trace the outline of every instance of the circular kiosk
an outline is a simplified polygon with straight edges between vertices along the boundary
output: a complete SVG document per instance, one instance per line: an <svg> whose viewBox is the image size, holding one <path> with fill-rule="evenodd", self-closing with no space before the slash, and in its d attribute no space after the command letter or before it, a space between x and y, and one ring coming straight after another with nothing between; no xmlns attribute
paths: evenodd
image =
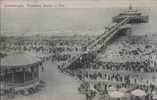
<svg viewBox="0 0 157 100"><path fill-rule="evenodd" d="M4 95L11 93L10 92L16 93L20 93L25 95L28 94L35 92L37 87L40 85L39 74L39 66L43 65L42 64L42 61L39 59L31 55L27 52L15 52L10 54L9 54L5 57L0 59L0 78L1 94L5 94Z"/></svg>

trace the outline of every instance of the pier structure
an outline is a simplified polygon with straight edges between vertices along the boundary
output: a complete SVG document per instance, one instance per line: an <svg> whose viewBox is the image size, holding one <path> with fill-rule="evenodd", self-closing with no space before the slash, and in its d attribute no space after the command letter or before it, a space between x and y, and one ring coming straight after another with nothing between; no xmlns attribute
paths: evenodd
<svg viewBox="0 0 157 100"><path fill-rule="evenodd" d="M107 28L109 29L106 30L100 35L95 38L96 39L91 41L84 47L83 48L84 50L85 51L80 54L74 57L67 62L64 66L64 68L76 69L82 67L84 63L85 62L86 62L86 66L91 61L96 57L96 54L100 52L102 48L106 47L111 39L113 39L116 35L118 36L124 33L126 33L127 30L131 30L131 24L135 24L148 22L148 16L143 17L139 12L132 10L131 6L129 9L129 10L120 14L112 19L113 23L116 23L112 26Z"/></svg>

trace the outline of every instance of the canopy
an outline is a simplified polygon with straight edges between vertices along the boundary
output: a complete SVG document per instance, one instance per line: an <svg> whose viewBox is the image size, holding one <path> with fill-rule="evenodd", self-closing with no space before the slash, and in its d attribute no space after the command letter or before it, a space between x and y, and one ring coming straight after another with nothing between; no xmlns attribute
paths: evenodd
<svg viewBox="0 0 157 100"><path fill-rule="evenodd" d="M145 91L144 91L140 89L135 89L137 90L133 90L131 93L132 95L140 97L145 96L146 96L146 95Z"/></svg>
<svg viewBox="0 0 157 100"><path fill-rule="evenodd" d="M125 94L123 92L117 91L111 91L113 92L109 92L109 96L112 98L120 98L125 97Z"/></svg>
<svg viewBox="0 0 157 100"><path fill-rule="evenodd" d="M10 54L7 55L9 56L4 57L1 61L1 66L10 66L8 67L15 66L28 65L36 63L40 61L40 59L34 56L27 52L14 52Z"/></svg>

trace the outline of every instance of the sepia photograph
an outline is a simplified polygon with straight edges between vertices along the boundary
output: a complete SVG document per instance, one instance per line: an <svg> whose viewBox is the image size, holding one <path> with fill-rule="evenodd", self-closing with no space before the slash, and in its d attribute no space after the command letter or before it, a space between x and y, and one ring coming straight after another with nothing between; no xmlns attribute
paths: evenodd
<svg viewBox="0 0 157 100"><path fill-rule="evenodd" d="M3 0L0 3L1 7L0 8L0 100L157 100L157 0L110 0L112 1L104 0L84 0L86 1L78 0L60 0L62 1L49 0L42 2L34 0L19 0L15 1Z"/></svg>

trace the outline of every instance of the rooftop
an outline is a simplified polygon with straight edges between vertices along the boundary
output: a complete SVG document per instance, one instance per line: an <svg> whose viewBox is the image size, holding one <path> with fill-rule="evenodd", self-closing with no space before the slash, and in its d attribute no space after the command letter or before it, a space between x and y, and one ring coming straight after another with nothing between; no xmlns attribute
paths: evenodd
<svg viewBox="0 0 157 100"><path fill-rule="evenodd" d="M40 61L40 59L34 56L27 52L15 52L8 54L8 55L1 59L1 66L15 66L28 65L36 63Z"/></svg>

